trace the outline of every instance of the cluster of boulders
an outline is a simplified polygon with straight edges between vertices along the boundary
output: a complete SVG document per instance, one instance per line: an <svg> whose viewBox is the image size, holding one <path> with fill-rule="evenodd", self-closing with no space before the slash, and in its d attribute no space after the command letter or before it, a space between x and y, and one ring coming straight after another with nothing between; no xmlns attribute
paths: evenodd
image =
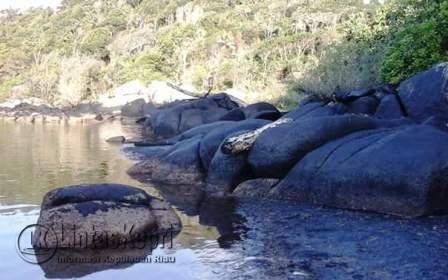
<svg viewBox="0 0 448 280"><path fill-rule="evenodd" d="M396 86L380 85L366 89L346 92L336 92L331 99L311 97L304 101L293 111L282 113L268 103L259 103L243 107L225 94L212 95L194 100L176 102L153 110L148 114L144 124L153 134L153 138L127 149L141 161L128 171L135 178L157 184L182 185L194 185L202 189L207 196L222 196L255 197L259 199L282 199L334 207L378 212L413 217L448 211L448 103L448 64L440 64L407 80Z"/></svg>

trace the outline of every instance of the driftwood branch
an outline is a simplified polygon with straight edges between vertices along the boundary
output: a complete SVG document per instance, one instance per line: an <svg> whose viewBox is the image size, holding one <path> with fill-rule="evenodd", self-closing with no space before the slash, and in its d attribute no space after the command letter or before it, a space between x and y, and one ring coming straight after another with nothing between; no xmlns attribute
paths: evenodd
<svg viewBox="0 0 448 280"><path fill-rule="evenodd" d="M173 84L169 82L167 82L167 85L172 88L187 95L191 96L195 98L201 97L201 95L202 94L193 92L180 88L180 87Z"/></svg>
<svg viewBox="0 0 448 280"><path fill-rule="evenodd" d="M249 150L252 146L261 133L267 130L278 126L283 124L292 122L293 120L290 118L283 118L255 130L233 137L228 138L222 145L221 150L224 154L231 154L236 155Z"/></svg>
<svg viewBox="0 0 448 280"><path fill-rule="evenodd" d="M189 91L181 88L181 87L175 85L169 82L167 82L167 85L172 88L178 91L195 98L202 98L206 97L210 95L212 90L212 87L209 88L209 91L203 94Z"/></svg>

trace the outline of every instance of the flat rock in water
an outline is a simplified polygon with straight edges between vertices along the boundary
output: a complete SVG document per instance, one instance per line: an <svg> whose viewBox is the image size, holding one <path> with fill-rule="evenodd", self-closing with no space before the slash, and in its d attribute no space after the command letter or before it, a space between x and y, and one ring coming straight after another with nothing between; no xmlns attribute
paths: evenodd
<svg viewBox="0 0 448 280"><path fill-rule="evenodd" d="M91 248L97 246L104 246L104 239L98 239L100 234L107 234L108 242L125 243L150 237L168 231L180 231L181 223L178 217L169 205L165 202L150 196L143 190L130 186L115 184L97 184L95 185L82 185L72 186L55 189L47 193L42 201L41 212L37 224L39 225L34 235L33 244L48 248ZM75 241L71 236L76 236L81 234L83 238Z"/></svg>

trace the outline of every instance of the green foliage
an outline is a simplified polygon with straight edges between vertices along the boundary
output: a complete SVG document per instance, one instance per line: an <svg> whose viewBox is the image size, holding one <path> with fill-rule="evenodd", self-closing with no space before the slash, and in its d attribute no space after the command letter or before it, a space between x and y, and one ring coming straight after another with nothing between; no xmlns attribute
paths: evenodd
<svg viewBox="0 0 448 280"><path fill-rule="evenodd" d="M435 0L431 1L423 0L392 0L364 21L350 22L346 25L345 31L348 39L356 42L356 47L383 51L383 57L376 63L379 70L379 78L387 82L397 83L448 58L447 48L448 36L448 0Z"/></svg>
<svg viewBox="0 0 448 280"><path fill-rule="evenodd" d="M2 99L6 98L9 94L13 87L17 86L23 83L23 81L22 77L18 76L16 77L7 78L6 80L0 81L0 99Z"/></svg>
<svg viewBox="0 0 448 280"><path fill-rule="evenodd" d="M164 80L169 79L171 74L170 69L166 67L165 58L161 54L157 52L150 51L148 52L144 52L134 57L131 57L125 62L121 71L121 77L123 81L128 81L137 79L143 82L149 82L155 80Z"/></svg>
<svg viewBox="0 0 448 280"><path fill-rule="evenodd" d="M112 34L109 28L104 27L100 27L92 30L85 35L81 40L80 48L82 52L88 55L97 55L102 57L108 54L108 52L106 48L112 37Z"/></svg>
<svg viewBox="0 0 448 280"><path fill-rule="evenodd" d="M403 19L402 23L397 27L398 32L391 37L388 49L381 67L381 76L383 80L390 82L396 83L430 67L437 63L448 59L448 48L446 44L448 41L448 1L435 1L431 2L421 1L412 1L411 3L415 6L417 11L412 19Z"/></svg>
<svg viewBox="0 0 448 280"><path fill-rule="evenodd" d="M7 96L15 86L22 85L32 94L52 100L63 100L71 104L98 94L124 82L136 79L146 82L169 79L176 82L192 84L199 90L207 90L210 76L214 81L214 90L223 90L230 87L250 93L248 102L263 100L274 102L286 109L296 102L303 93L330 94L337 88L348 89L367 86L380 81L397 82L448 58L448 0L388 0L385 5L363 5L361 0L342 1L338 0L271 0L249 1L221 0L212 1L198 0L103 0L63 0L61 10L32 9L24 13L10 12L9 16L0 18L0 90Z"/></svg>
<svg viewBox="0 0 448 280"><path fill-rule="evenodd" d="M103 26L110 26L115 31L120 31L126 29L127 22L126 15L123 11L116 9L114 9L107 14L105 19L102 23Z"/></svg>
<svg viewBox="0 0 448 280"><path fill-rule="evenodd" d="M205 80L206 80L208 73L207 68L202 65L195 65L192 71L192 84L198 89L202 90L206 90Z"/></svg>
<svg viewBox="0 0 448 280"><path fill-rule="evenodd" d="M394 83L397 83L419 72L427 69L433 65L448 58L442 48L442 43L443 39L440 34L436 31L436 23L432 21L412 25L404 29L397 34L397 38L393 40L390 47L387 51L384 61L381 67L381 76L383 80Z"/></svg>

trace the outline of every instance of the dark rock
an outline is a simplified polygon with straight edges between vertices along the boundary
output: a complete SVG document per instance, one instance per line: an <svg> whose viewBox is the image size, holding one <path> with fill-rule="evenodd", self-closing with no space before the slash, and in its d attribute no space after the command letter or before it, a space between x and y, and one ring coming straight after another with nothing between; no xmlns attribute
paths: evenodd
<svg viewBox="0 0 448 280"><path fill-rule="evenodd" d="M37 228L32 241L34 245L38 244L46 248L91 248L99 245L97 234L107 232L111 242L126 242L140 239L156 233L172 229L178 231L181 226L180 220L168 204L156 198L150 196L143 190L128 186L115 184L101 184L99 185L82 185L59 188L51 191L46 194L43 200ZM66 236L74 236L75 233L82 233L84 237L80 244L72 238ZM132 228L132 232L130 232L125 228Z"/></svg>
<svg viewBox="0 0 448 280"><path fill-rule="evenodd" d="M203 138L201 142L199 151L202 164L205 169L207 169L211 161L214 156L220 145L226 137L233 133L246 130L254 130L263 126L269 123L269 121L253 119L239 122L236 122L225 124L214 129Z"/></svg>
<svg viewBox="0 0 448 280"><path fill-rule="evenodd" d="M172 137L192 128L204 124L214 122L219 120L230 111L238 107L238 104L231 100L231 98L225 94L218 94L194 100L185 100L181 102L175 102L161 107L152 113L148 126L152 129L155 136L163 138L167 138Z"/></svg>
<svg viewBox="0 0 448 280"><path fill-rule="evenodd" d="M139 124L145 124L146 120L147 122L148 117L144 116L146 117L142 117L136 120L136 123Z"/></svg>
<svg viewBox="0 0 448 280"><path fill-rule="evenodd" d="M328 142L360 130L377 128L377 123L372 119L367 117L352 115L344 115L342 116L315 118L306 119L285 124L267 130L260 135L253 145L248 158L249 163L253 171L257 177L282 178L295 164L298 161L308 153L322 145Z"/></svg>
<svg viewBox="0 0 448 280"><path fill-rule="evenodd" d="M262 102L258 103L252 104L242 109L244 113L246 119L262 119L275 120L281 117L280 113L275 106L265 102Z"/></svg>
<svg viewBox="0 0 448 280"><path fill-rule="evenodd" d="M377 99L381 100L383 98L388 95L393 95L397 94L396 87L395 85L389 84L379 84L381 85L374 86L375 93L374 95Z"/></svg>
<svg viewBox="0 0 448 280"><path fill-rule="evenodd" d="M218 146L208 169L206 191L207 195L221 196L232 192L236 186L247 178L250 170L246 160L247 154L243 153L236 155L230 155L222 153ZM237 136L246 132L248 132L244 130L228 135L229 137Z"/></svg>
<svg viewBox="0 0 448 280"><path fill-rule="evenodd" d="M220 93L216 94L208 96L208 98L209 98L215 102L218 106L219 107L227 110L231 110L240 107L240 105L229 95L225 93Z"/></svg>
<svg viewBox="0 0 448 280"><path fill-rule="evenodd" d="M245 120L246 117L242 108L237 108L230 111L220 118L220 120L225 121L240 121Z"/></svg>
<svg viewBox="0 0 448 280"><path fill-rule="evenodd" d="M241 198L266 198L271 190L279 181L279 179L271 178L264 179L254 179L246 181L237 186L233 193L234 196Z"/></svg>
<svg viewBox="0 0 448 280"><path fill-rule="evenodd" d="M347 109L345 105L341 104L330 103L318 102L312 102L305 105L301 106L294 110L282 116L282 118L290 118L295 120L320 117L340 115L345 113Z"/></svg>
<svg viewBox="0 0 448 280"><path fill-rule="evenodd" d="M199 137L193 137L195 138L188 139L171 146L160 154L155 154L150 158L136 164L128 170L128 174L141 181L151 181L159 183L172 184L193 184L200 185L203 181L204 173L199 156L199 145L201 138Z"/></svg>
<svg viewBox="0 0 448 280"><path fill-rule="evenodd" d="M354 101L348 105L348 113L359 114L371 115L375 113L380 102L379 101L376 97L370 96L365 96L367 97L362 97Z"/></svg>
<svg viewBox="0 0 448 280"><path fill-rule="evenodd" d="M211 123L200 125L186 131L179 135L172 138L168 139L168 142L175 143L182 140L189 139L195 137L202 137L209 133L213 130L217 128L222 128L236 123L237 122L229 121L217 121Z"/></svg>
<svg viewBox="0 0 448 280"><path fill-rule="evenodd" d="M61 205L93 201L104 201L125 203L137 205L148 205L151 199L143 190L136 188L123 185L113 184L99 184L97 185L80 185L58 188L51 191L46 194L43 200L41 207L43 210Z"/></svg>
<svg viewBox="0 0 448 280"><path fill-rule="evenodd" d="M422 122L422 124L430 126L432 126L441 130L446 131L448 130L448 125L446 122L446 120L440 117L437 117L433 116Z"/></svg>
<svg viewBox="0 0 448 280"><path fill-rule="evenodd" d="M100 104L92 103L82 103L75 106L68 109L67 108L67 112L69 115L78 116L84 114L96 114L100 112Z"/></svg>
<svg viewBox="0 0 448 280"><path fill-rule="evenodd" d="M94 119L97 121L103 121L104 119L102 115L103 114L100 114L96 115Z"/></svg>
<svg viewBox="0 0 448 280"><path fill-rule="evenodd" d="M220 120L228 111L224 109L220 108L216 108L212 110L189 109L182 112L179 127L179 132L183 132L193 128L201 125L215 122Z"/></svg>
<svg viewBox="0 0 448 280"><path fill-rule="evenodd" d="M151 127L153 131L156 136L166 138L174 136L178 134L179 132L180 115L182 110L179 108L176 107L167 109L163 110L160 110L155 116L151 118Z"/></svg>
<svg viewBox="0 0 448 280"><path fill-rule="evenodd" d="M306 155L271 192L269 197L316 203L320 205L342 208L372 211L403 216L415 217L448 210L448 152L446 148L448 144L448 134L431 127L422 125L414 125L400 128L371 130L355 133L327 144Z"/></svg>
<svg viewBox="0 0 448 280"><path fill-rule="evenodd" d="M350 91L337 91L334 95L336 101L343 103L350 103L362 97L370 96L371 95L375 93L375 89L373 88L368 88L366 89L362 89Z"/></svg>
<svg viewBox="0 0 448 280"><path fill-rule="evenodd" d="M433 116L448 121L448 63L443 63L427 71L420 73L400 84L398 91L402 102L409 117L417 121L421 122Z"/></svg>
<svg viewBox="0 0 448 280"><path fill-rule="evenodd" d="M379 105L375 114L375 117L382 119L396 119L404 117L404 114L402 110L397 96L393 94L392 94L382 98L381 101L380 105Z"/></svg>
<svg viewBox="0 0 448 280"><path fill-rule="evenodd" d="M150 141L147 140L139 142L133 143L137 147L153 147L162 146L173 145L181 141L195 137L202 137L211 132L213 129L224 126L231 123L236 123L231 121L217 121L211 123L200 125L186 131L174 137L162 140Z"/></svg>
<svg viewBox="0 0 448 280"><path fill-rule="evenodd" d="M178 131L181 132L186 131L190 129L201 125L205 123L206 123L204 119L204 112L209 113L208 111L204 111L199 109L188 109L181 112L180 117Z"/></svg>
<svg viewBox="0 0 448 280"><path fill-rule="evenodd" d="M213 110L202 111L203 119L203 124L211 123L213 122L220 121L223 116L227 114L228 110L226 109L221 108L217 108Z"/></svg>
<svg viewBox="0 0 448 280"><path fill-rule="evenodd" d="M146 104L146 101L142 98L141 98L128 103L124 105L121 109L121 115L125 117L132 117L136 118L144 116L144 108Z"/></svg>
<svg viewBox="0 0 448 280"><path fill-rule="evenodd" d="M114 136L116 137L111 137L106 140L106 142L111 143L124 143L126 140L127 139L123 136Z"/></svg>
<svg viewBox="0 0 448 280"><path fill-rule="evenodd" d="M157 158L165 154L170 150L172 149L172 145L165 145L163 146L142 146L126 147L123 149L126 154L131 158L135 160L147 160Z"/></svg>
<svg viewBox="0 0 448 280"><path fill-rule="evenodd" d="M145 103L143 107L143 115L145 116L149 115L150 116L158 109L151 103Z"/></svg>
<svg viewBox="0 0 448 280"><path fill-rule="evenodd" d="M304 99L300 101L298 107L304 106L310 103L322 102L322 98L316 95L310 95L304 98Z"/></svg>

